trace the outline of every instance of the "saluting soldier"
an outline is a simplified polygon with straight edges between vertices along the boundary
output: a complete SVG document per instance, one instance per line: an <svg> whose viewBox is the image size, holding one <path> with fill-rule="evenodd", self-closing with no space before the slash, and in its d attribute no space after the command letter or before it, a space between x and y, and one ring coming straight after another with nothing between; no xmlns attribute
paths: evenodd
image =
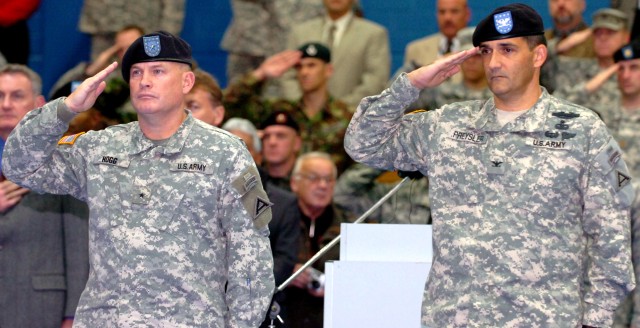
<svg viewBox="0 0 640 328"><path fill-rule="evenodd" d="M540 68L547 57L542 19L530 6L513 3L496 9L479 23L473 36L474 48L445 58L401 76L383 93L363 99L348 128L345 143L346 151L357 161L386 170L419 171L429 178L433 231L434 259L424 294L422 310L422 327L609 327L616 307L635 285L631 264L629 210L634 194L628 170L620 154L621 150L603 123L592 111L551 96L539 83ZM405 107L417 98L421 89L434 87L459 70L460 62L480 52L493 98L456 103L431 111L404 115Z"/></svg>
<svg viewBox="0 0 640 328"><path fill-rule="evenodd" d="M271 217L271 203L265 193L252 158L239 138L194 118L184 107L185 96L194 85L191 48L185 41L166 32L157 32L140 37L128 49L122 61L123 77L130 87L131 97L139 121L61 138L74 115L90 108L105 87L105 79L118 65L114 63L84 82L67 98L59 98L27 114L7 140L3 160L3 170L8 179L35 191L71 195L87 202L90 208L90 275L75 316L75 327L256 327L262 322L274 289L272 262L267 225Z"/></svg>

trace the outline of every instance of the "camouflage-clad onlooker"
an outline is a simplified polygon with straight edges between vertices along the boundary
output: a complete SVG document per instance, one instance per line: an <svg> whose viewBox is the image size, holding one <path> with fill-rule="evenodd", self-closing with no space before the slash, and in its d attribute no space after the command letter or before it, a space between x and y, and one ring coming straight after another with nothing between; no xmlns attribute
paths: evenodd
<svg viewBox="0 0 640 328"><path fill-rule="evenodd" d="M618 69L617 73L618 85L621 95L621 101L602 117L612 134L618 142L623 152L622 157L627 164L633 177L640 177L640 49L640 40L635 40L623 47L613 55ZM640 289L636 287L634 291L618 309L614 327L640 327ZM640 199L638 191L638 183L634 179L634 185L637 196L631 209L632 245L632 252L636 281L640 275Z"/></svg>
<svg viewBox="0 0 640 328"><path fill-rule="evenodd" d="M558 72L556 79L558 87L553 94L556 97L564 99L576 104L581 105L595 111L600 115L609 110L612 104L618 103L620 98L620 94L618 89L615 74L615 68L610 66L604 69L598 65L597 59L558 58L558 66L562 68ZM597 85L593 83L597 81Z"/></svg>
<svg viewBox="0 0 640 328"><path fill-rule="evenodd" d="M89 34L92 38L91 53L91 59L95 60L100 53L113 45L116 33L126 26L135 25L140 26L146 33L161 30L177 35L181 32L185 14L185 6L186 0L150 0L140 1L118 0L84 0L78 25L81 32Z"/></svg>
<svg viewBox="0 0 640 328"><path fill-rule="evenodd" d="M614 66L613 53L628 42L629 35L627 27L627 18L626 14L615 9L603 8L594 13L592 26L593 32L593 46L596 58L586 59L553 56L550 61L556 67L553 73L556 88L553 94L555 96L600 112L607 109L613 103L617 103L619 95L615 78L598 74L609 69L616 70L610 67Z"/></svg>
<svg viewBox="0 0 640 328"><path fill-rule="evenodd" d="M239 138L194 118L184 107L185 96L195 81L190 47L185 41L165 32L158 32L138 38L125 53L122 63L123 77L130 86L132 103L138 114L138 121L61 138L73 116L90 109L105 85L105 80L118 66L114 63L85 81L67 98L60 98L30 112L10 135L4 148L3 171L7 178L35 191L71 195L88 203L90 209L89 230L89 278L75 314L74 327L257 327L263 320L274 290L272 257L268 239L272 205L264 190L254 161Z"/></svg>
<svg viewBox="0 0 640 328"><path fill-rule="evenodd" d="M335 186L334 203L339 207L357 217L362 215L399 183L400 179L395 172L385 171L357 163L348 168L339 178ZM428 193L428 181L426 177L408 182L367 218L368 222L400 224L431 224L431 214Z"/></svg>
<svg viewBox="0 0 640 328"><path fill-rule="evenodd" d="M402 76L381 94L363 99L347 130L345 147L354 160L385 170L419 171L429 178L432 216L434 259L423 296L422 327L606 327L612 324L614 311L635 285L631 264L629 209L634 197L630 174L621 156L621 150L603 123L593 112L552 96L539 85L540 68L547 58L542 19L532 8L522 3L497 8L478 24L473 39L476 49L461 52ZM420 89L434 87L456 72L457 65L477 53L481 54L493 98L451 104L432 111L404 115L404 109L417 98Z"/></svg>
<svg viewBox="0 0 640 328"><path fill-rule="evenodd" d="M330 96L327 90L327 84L332 72L330 49L318 43L310 43L302 46L299 50L285 51L270 57L256 70L228 87L225 93L224 102L228 117L241 117L249 120L258 126L274 111L285 111L290 113L300 127L300 133L302 140L301 152L322 151L330 154L341 173L352 162L345 152L343 145L344 134L352 114L352 110L345 103ZM281 100L262 100L260 96L264 83L267 79L279 76L294 65L297 71L297 77L303 93L302 98L297 101Z"/></svg>

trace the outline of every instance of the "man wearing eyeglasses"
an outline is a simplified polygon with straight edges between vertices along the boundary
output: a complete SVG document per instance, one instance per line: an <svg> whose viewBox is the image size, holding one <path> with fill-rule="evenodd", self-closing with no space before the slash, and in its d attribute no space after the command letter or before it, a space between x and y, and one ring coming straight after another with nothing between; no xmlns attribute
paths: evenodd
<svg viewBox="0 0 640 328"><path fill-rule="evenodd" d="M334 238L340 234L340 223L351 221L344 212L335 207L332 201L337 174L337 168L329 154L322 152L310 152L302 155L296 160L291 177L291 189L297 196L301 215L298 260L294 272ZM310 268L298 276L286 290L286 295L288 307L288 318L284 321L292 328L302 327L309 328L323 328L323 319L324 287L323 281L324 263L329 260L337 260L339 256L339 248L335 247L328 252Z"/></svg>

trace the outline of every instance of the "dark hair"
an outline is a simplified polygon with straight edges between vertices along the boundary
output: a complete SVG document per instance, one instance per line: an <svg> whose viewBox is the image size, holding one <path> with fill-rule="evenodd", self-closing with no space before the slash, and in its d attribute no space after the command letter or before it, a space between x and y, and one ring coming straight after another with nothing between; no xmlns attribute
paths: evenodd
<svg viewBox="0 0 640 328"><path fill-rule="evenodd" d="M527 36L524 37L527 43L530 50L534 50L532 49L539 45L543 45L547 46L547 43L546 38L542 33L541 35L537 35Z"/></svg>

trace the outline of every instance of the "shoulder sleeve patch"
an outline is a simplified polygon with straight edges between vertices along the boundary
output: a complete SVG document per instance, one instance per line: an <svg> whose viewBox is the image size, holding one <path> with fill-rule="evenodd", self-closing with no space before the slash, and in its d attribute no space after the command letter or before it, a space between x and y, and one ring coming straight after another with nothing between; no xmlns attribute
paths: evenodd
<svg viewBox="0 0 640 328"><path fill-rule="evenodd" d="M79 136L85 133L86 132L81 132L79 133L62 137L58 142L58 145L73 145Z"/></svg>
<svg viewBox="0 0 640 328"><path fill-rule="evenodd" d="M633 188L631 185L632 178L625 163L621 158L622 153L616 141L612 139L611 140L608 145L596 156L595 161L596 168L616 193L623 204L630 205L633 200L634 195Z"/></svg>
<svg viewBox="0 0 640 328"><path fill-rule="evenodd" d="M245 209L252 217L255 227L260 230L266 227L271 220L272 215L271 210L273 204L269 199L261 183L259 174L256 168L252 166L244 171L241 175L232 182L233 188L239 193L242 204Z"/></svg>

